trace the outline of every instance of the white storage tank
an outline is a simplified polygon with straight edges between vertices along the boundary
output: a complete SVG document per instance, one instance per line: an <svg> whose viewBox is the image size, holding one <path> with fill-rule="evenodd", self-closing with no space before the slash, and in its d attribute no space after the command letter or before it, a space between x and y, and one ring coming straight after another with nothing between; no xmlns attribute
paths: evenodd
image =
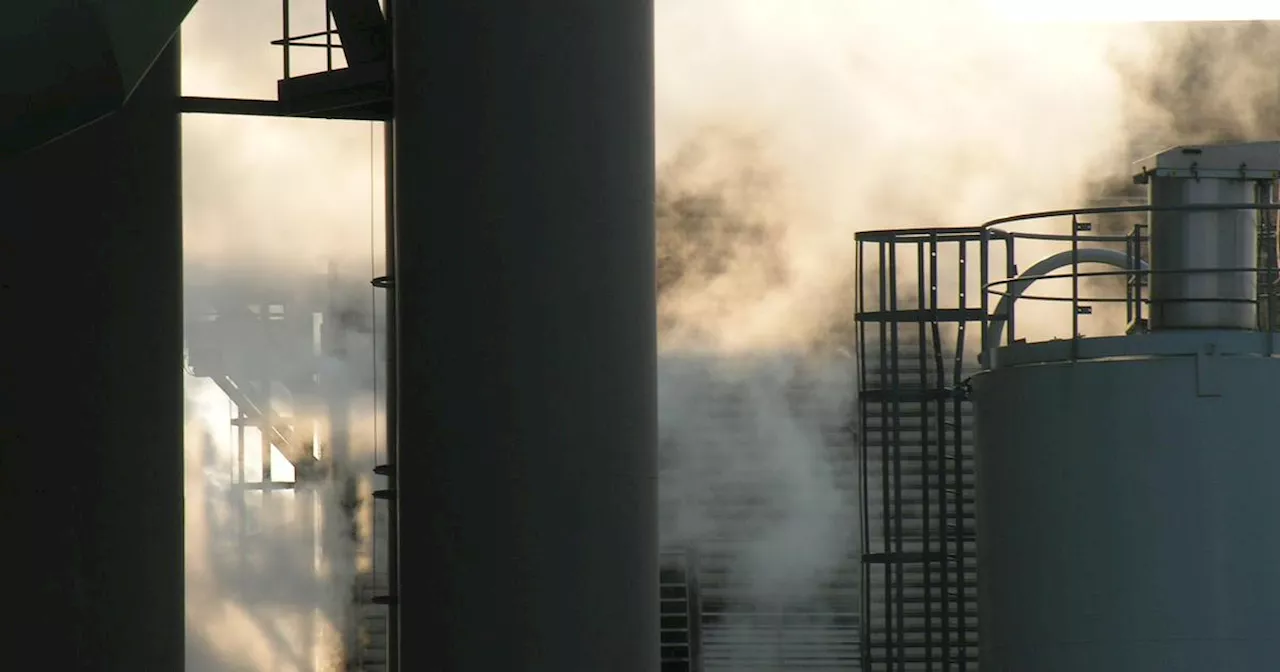
<svg viewBox="0 0 1280 672"><path fill-rule="evenodd" d="M1258 221L1257 211L1228 206L1253 203L1260 194L1269 194L1280 165L1280 142L1175 148L1140 162L1138 179L1150 184L1149 263L1141 272L1134 246L1127 253L1131 281L1149 276L1149 284L1138 283L1134 303L1147 308L1149 321L1135 320L1129 334L1031 343L987 337L983 370L969 381L976 423L978 533L981 669L985 672L1253 672L1280 668L1280 422L1274 414L1280 393L1280 339L1258 328ZM1036 278L1013 283L1015 294Z"/></svg>
<svg viewBox="0 0 1280 672"><path fill-rule="evenodd" d="M1280 643L1280 458L1275 407L1280 391L1280 361L1272 355L1279 344L1272 334L1183 331L1080 341L1080 357L1072 360L1068 340L1004 347L988 370L971 379L976 413L978 487L980 639L982 672L1258 672L1277 668Z"/></svg>

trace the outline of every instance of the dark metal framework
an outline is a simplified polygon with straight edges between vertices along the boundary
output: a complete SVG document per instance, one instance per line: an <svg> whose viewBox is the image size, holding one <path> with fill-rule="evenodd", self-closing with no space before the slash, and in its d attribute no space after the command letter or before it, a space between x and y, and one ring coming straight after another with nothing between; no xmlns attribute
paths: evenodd
<svg viewBox="0 0 1280 672"><path fill-rule="evenodd" d="M889 672L975 670L977 659L976 549L973 454L970 430L971 409L963 388L976 363L973 334L983 323L983 309L967 267L980 256L984 235L980 228L861 233L858 237L857 318L860 470L862 498L862 653L864 670Z"/></svg>

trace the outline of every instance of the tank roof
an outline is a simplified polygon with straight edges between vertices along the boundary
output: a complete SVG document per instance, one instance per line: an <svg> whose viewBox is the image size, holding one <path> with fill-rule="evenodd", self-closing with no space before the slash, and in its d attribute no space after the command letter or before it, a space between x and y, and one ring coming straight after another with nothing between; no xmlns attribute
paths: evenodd
<svg viewBox="0 0 1280 672"><path fill-rule="evenodd" d="M1169 171L1195 171L1200 174L1217 173L1214 177L1227 177L1226 173L1234 173L1245 179L1256 179L1271 177L1280 172L1280 141L1258 141L1241 143L1175 146L1139 160L1133 163L1134 174L1139 177L1154 174L1177 174Z"/></svg>

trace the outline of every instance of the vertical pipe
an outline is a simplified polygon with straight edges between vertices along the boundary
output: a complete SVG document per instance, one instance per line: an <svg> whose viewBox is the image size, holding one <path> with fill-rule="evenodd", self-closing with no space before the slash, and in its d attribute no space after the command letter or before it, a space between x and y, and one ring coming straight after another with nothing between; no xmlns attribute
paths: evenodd
<svg viewBox="0 0 1280 672"><path fill-rule="evenodd" d="M333 68L333 51L334 47L333 40L333 25L332 14L330 4L331 0L325 0L325 41L326 63L326 71L331 71Z"/></svg>
<svg viewBox="0 0 1280 672"><path fill-rule="evenodd" d="M383 124L384 142L384 191L385 195L384 232L385 319L385 405L384 414L385 436L385 466L387 470L387 488L393 492L386 500L387 511L386 564L387 570L386 672L400 672L400 611L398 603L399 583L399 521L398 500L394 491L397 485L396 464L399 447L398 416L399 400L395 287L396 267L396 180L394 103L393 99L393 119ZM397 0L382 0L388 35L394 44L394 11ZM394 83L394 62L391 62L392 78Z"/></svg>
<svg viewBox="0 0 1280 672"><path fill-rule="evenodd" d="M890 482L890 427L889 404L886 392L890 390L889 379L888 312L894 308L889 304L887 292L890 281L886 274L889 242L881 240L878 245L878 268L881 274L878 285L877 308L887 315L877 321L878 333L877 347L878 363L876 391L881 395L877 405L880 445L880 549L885 559L882 569L883 599L883 633L881 642L883 650L883 660L886 670L892 670L894 634L893 621L894 604L892 567L889 561L892 539L891 513L892 505Z"/></svg>
<svg viewBox="0 0 1280 672"><path fill-rule="evenodd" d="M991 237L991 228L983 226L980 231L979 238L979 277L977 289L980 293L979 298L981 335L978 358L986 357L986 348L998 348L1000 343L985 343L986 325L990 312L988 283L990 279L990 263L989 250ZM960 308L965 309L966 305L961 303ZM962 277L961 282L968 281ZM962 242L961 247L967 244ZM1011 343L1012 338L1008 338Z"/></svg>
<svg viewBox="0 0 1280 672"><path fill-rule="evenodd" d="M906 577L903 540L904 532L902 409L900 404L902 351L899 340L904 322L896 315L901 309L897 293L899 273L897 258L898 242L894 241L888 245L888 272L886 277L895 279L887 284L891 312L889 339L890 384L888 398L890 405L891 428L893 521L892 533L893 545L885 550L893 559L889 564L893 568L894 586L895 623L896 669L900 672L905 671L907 651L906 647L905 590Z"/></svg>
<svg viewBox="0 0 1280 672"><path fill-rule="evenodd" d="M1134 294L1135 286L1134 282L1135 276L1131 273L1125 276L1126 284L1126 295L1125 299L1126 317L1126 323L1131 325L1135 324L1133 307L1135 298ZM1131 271L1138 268L1138 254L1136 248L1136 232L1125 237L1126 255L1128 262L1126 270Z"/></svg>
<svg viewBox="0 0 1280 672"><path fill-rule="evenodd" d="M921 497L921 543L923 580L924 644L925 672L933 672L933 608L932 599L934 566L930 555L932 548L930 533L930 468L931 452L929 427L930 411L927 393L931 389L927 351L926 315L932 310L935 322L937 306L926 302L929 295L926 290L928 271L925 260L926 239L915 239L917 280L916 299L918 312L917 327L917 347L918 389L922 392L918 401L921 442L919 459L921 484L919 490Z"/></svg>
<svg viewBox="0 0 1280 672"><path fill-rule="evenodd" d="M936 312L939 306L939 241L936 233L930 233L929 303L935 314L931 322L933 353L933 362L937 378L934 389L938 390L936 420L937 451L936 464L936 493L938 505L938 526L937 551L941 560L939 564L939 599L941 614L940 661L943 672L950 670L950 639L952 631L949 592L949 560L946 527L948 519L946 460L948 443L947 420L947 396L945 392L949 385L943 358L943 340ZM926 529L925 538L929 535Z"/></svg>
<svg viewBox="0 0 1280 672"><path fill-rule="evenodd" d="M1071 224L1071 312L1072 334L1071 357L1074 361L1079 356L1079 341L1081 337L1079 329L1080 306L1079 301L1079 270L1080 235L1082 224L1078 219L1076 215L1072 215ZM1007 331L1012 335L1012 327L1007 327Z"/></svg>
<svg viewBox="0 0 1280 672"><path fill-rule="evenodd" d="M870 407L865 392L871 388L867 365L868 351L867 345L868 333L866 320L856 320L857 338L857 369L858 373L857 402L859 415L858 433L855 439L858 448L859 482L861 486L860 528L861 554L862 558L859 591L861 604L860 633L860 658L863 669L871 669L870 623L871 613L871 575L870 564L865 560L871 549L870 514L871 507L868 444L868 427L870 415ZM859 237L856 241L856 285L855 312L859 315L866 311L866 300L867 265L865 259L866 242Z"/></svg>
<svg viewBox="0 0 1280 672"><path fill-rule="evenodd" d="M0 196L5 240L0 246L0 306L5 322L6 355L0 365L0 501L6 525L5 575L22 586L22 603L11 606L0 643L10 656L38 656L41 668L63 670L182 670L184 665L182 283L181 192L178 43L174 40L153 66L124 109L91 126L21 156L0 156Z"/></svg>
<svg viewBox="0 0 1280 672"><path fill-rule="evenodd" d="M653 0L566 0L551 11L533 0L398 1L394 13L396 263L395 278L398 384L396 498L400 511L400 669L452 671L653 672L659 661L656 493L656 340L654 252Z"/></svg>
<svg viewBox="0 0 1280 672"><path fill-rule="evenodd" d="M1015 245L1016 238L1010 235L1002 236L1005 253L1005 278L1015 278L1018 274ZM1011 345L1014 341L1013 335L1017 329L1016 314L1016 301L1009 301L1004 317L1007 326L1005 331L1006 345ZM988 313L983 309L980 325L981 333L985 335L990 321ZM990 275L984 275L979 283L983 286L990 281Z"/></svg>
<svg viewBox="0 0 1280 672"><path fill-rule="evenodd" d="M291 65L290 42L291 38L290 31L290 0L282 0L281 4L282 16L282 78L287 79L292 77L291 70Z"/></svg>
<svg viewBox="0 0 1280 672"><path fill-rule="evenodd" d="M1257 265L1260 270L1258 285L1258 314L1259 329L1268 332L1276 330L1275 314L1276 302L1277 258L1277 234L1276 211L1266 207L1257 210L1258 224L1257 238L1258 242ZM1269 206L1275 203L1276 181L1262 180L1256 184L1255 202L1263 206Z"/></svg>
<svg viewBox="0 0 1280 672"><path fill-rule="evenodd" d="M962 672L967 669L968 652L967 613L965 591L967 587L966 567L968 562L965 555L968 550L963 530L965 493L963 467L964 440L962 407L963 401L959 395L952 395L952 452L951 459L954 506L952 513L953 536L951 545L955 559L955 598L954 611L957 619L956 648L958 656L956 669ZM965 313L970 306L966 288L969 275L967 269L969 238L964 238L958 244L958 306L963 310L958 321L953 372L951 383L953 387L960 385L963 379L964 354L967 320ZM978 241L983 248L989 238ZM979 290L983 295L981 283L984 276L980 275ZM986 311L980 311L982 316L987 315ZM984 334L979 334L980 343ZM952 669L948 660L948 670Z"/></svg>
<svg viewBox="0 0 1280 672"><path fill-rule="evenodd" d="M687 570L686 574L689 600L689 672L703 672L704 668L703 664L702 647L704 639L703 622L701 575L701 556L698 546L694 545L689 548L687 559Z"/></svg>
<svg viewBox="0 0 1280 672"><path fill-rule="evenodd" d="M384 124L384 174L386 198L384 275L389 279L386 285L385 339L386 343L385 382L386 388L384 417L386 442L385 463L388 470L388 488L394 490L396 483L396 462L398 451L398 416L399 398L397 353L398 345L395 310L395 276L396 270L395 239L395 164L394 121ZM387 672L399 672L399 609L396 598L399 590L399 522L397 499L394 492L387 500L387 529L386 550L388 598L387 627ZM392 21L392 2L387 2L386 11L388 22Z"/></svg>

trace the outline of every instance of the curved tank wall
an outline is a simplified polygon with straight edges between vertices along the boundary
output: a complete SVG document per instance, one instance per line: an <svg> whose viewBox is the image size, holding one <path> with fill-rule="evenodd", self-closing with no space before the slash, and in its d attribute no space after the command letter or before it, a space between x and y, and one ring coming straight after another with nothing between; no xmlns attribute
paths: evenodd
<svg viewBox="0 0 1280 672"><path fill-rule="evenodd" d="M1075 356L1091 360L1070 362L1072 341L1016 345L1000 350L992 369L972 379L977 425L979 559L982 663L983 672L1179 672L1183 671L1250 672L1276 668L1280 639L1280 455L1276 406L1280 391L1280 358L1266 356L1269 335L1221 332L1170 332L1123 338L1081 339Z"/></svg>

